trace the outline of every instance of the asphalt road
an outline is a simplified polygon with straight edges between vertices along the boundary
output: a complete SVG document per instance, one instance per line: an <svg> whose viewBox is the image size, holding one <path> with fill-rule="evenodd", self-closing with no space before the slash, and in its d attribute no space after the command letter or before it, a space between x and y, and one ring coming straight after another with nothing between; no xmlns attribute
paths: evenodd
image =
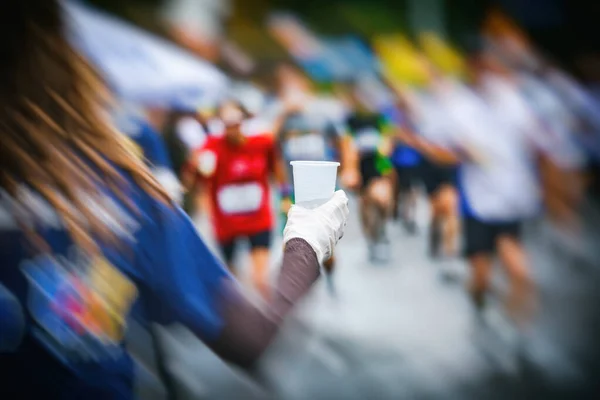
<svg viewBox="0 0 600 400"><path fill-rule="evenodd" d="M461 260L433 262L426 257L427 206L421 203L419 215L420 233L411 237L391 222L388 231L393 244L392 261L386 265L368 264L366 249L358 224L355 202L345 236L337 249L338 267L334 277L335 294L331 294L323 278L287 321L281 333L262 360L259 370L250 375L225 365L182 327L172 327L161 332L172 374L176 377L179 396L185 399L349 399L410 399L585 398L596 381L594 370L598 364L597 339L599 331L600 267L594 245L598 236L595 222L600 220L594 212L586 212L586 220L591 227L584 235L584 255L576 257L562 248L546 222L529 225L525 236L539 296L539 310L534 325L526 331L516 331L504 316L501 300L505 283L499 267L495 279L496 299L482 315L475 313L465 294L464 287L469 271ZM140 397L148 399L163 398L164 394L154 375L144 369L140 374ZM140 330L134 330L136 353L152 370L148 336ZM275 275L281 247L280 242L274 245L273 270ZM207 222L199 222L200 231L207 232ZM247 266L247 258L241 253L240 264Z"/></svg>

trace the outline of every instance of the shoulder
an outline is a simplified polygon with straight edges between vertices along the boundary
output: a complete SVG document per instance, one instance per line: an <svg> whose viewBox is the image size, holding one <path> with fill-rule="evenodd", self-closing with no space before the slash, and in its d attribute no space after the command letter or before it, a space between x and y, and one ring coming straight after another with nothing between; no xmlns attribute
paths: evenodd
<svg viewBox="0 0 600 400"><path fill-rule="evenodd" d="M252 148L262 149L266 150L270 150L275 144L275 138L271 135L267 133L261 133L248 138L247 145Z"/></svg>
<svg viewBox="0 0 600 400"><path fill-rule="evenodd" d="M224 139L223 137L209 136L208 136L203 144L195 150L196 153L200 153L204 151L210 150L211 151L218 151L223 145Z"/></svg>

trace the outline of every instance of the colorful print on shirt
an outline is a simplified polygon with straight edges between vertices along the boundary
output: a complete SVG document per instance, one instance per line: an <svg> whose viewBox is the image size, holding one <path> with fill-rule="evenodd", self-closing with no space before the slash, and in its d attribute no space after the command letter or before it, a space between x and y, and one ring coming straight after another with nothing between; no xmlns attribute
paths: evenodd
<svg viewBox="0 0 600 400"><path fill-rule="evenodd" d="M28 309L36 324L35 334L45 344L62 358L69 360L100 360L121 355L122 350L121 345L125 334L127 317L138 294L136 286L122 273L105 259L101 257L90 259L75 251L69 258L46 256L42 256L24 263L22 270L29 282Z"/></svg>

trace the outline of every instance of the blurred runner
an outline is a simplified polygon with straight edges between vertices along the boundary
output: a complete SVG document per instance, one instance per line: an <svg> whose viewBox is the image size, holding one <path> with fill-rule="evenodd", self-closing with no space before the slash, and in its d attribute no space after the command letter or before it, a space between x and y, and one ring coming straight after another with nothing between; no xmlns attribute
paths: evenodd
<svg viewBox="0 0 600 400"><path fill-rule="evenodd" d="M277 134L277 141L286 166L289 179L293 183L293 175L290 162L295 160L308 161L339 161L337 156L342 152L342 142L344 135L344 127L340 120L340 105L332 99L318 97L309 92L311 86L307 83L301 86L295 94L289 95L286 89L290 83L283 74L280 81L280 92L283 97L281 101L283 109L280 113L280 130ZM328 275L329 288L333 290L331 275L335 264L335 259L333 257L325 262L323 266ZM282 213L281 218L284 224L288 218Z"/></svg>
<svg viewBox="0 0 600 400"><path fill-rule="evenodd" d="M560 146L548 146L548 139L543 128L522 97L517 86L504 73L505 69L491 53L477 47L470 61L472 81L470 89L453 85L453 96L439 97L445 110L450 116L455 129L448 130L445 146L453 150L462 161L459 183L462 196L461 206L464 216L464 240L465 252L473 271L470 290L472 298L478 308L482 307L489 289L494 256L497 254L510 279L510 292L507 298L507 311L518 322L526 322L531 315L533 303L533 288L526 253L521 241L521 227L526 220L535 217L541 210L540 182L536 165L538 154L542 153L564 167L573 162L555 151L560 148L573 155L572 146L567 140Z"/></svg>
<svg viewBox="0 0 600 400"><path fill-rule="evenodd" d="M193 151L202 146L206 141L209 134L208 129L208 125L201 117L198 111L182 110L173 110L167 118L166 121L163 135L173 164L173 169L177 174L179 179L182 179L182 172ZM199 211L198 204L198 198L202 195L197 187L190 187L185 192L183 196L183 207L188 215L193 216Z"/></svg>
<svg viewBox="0 0 600 400"><path fill-rule="evenodd" d="M390 145L390 137L386 134L390 133L391 127L384 116L375 111L376 106L372 104L362 90L363 88L358 85L353 87L350 96L353 111L346 120L346 132L351 137L357 153L355 160L354 168L360 180L358 184L361 200L360 206L362 227L366 237L371 261L376 261L388 262L390 254L390 244L386 230L386 224L392 207L393 195L393 167L388 157Z"/></svg>
<svg viewBox="0 0 600 400"><path fill-rule="evenodd" d="M448 130L454 129L449 117L439 103L439 96L444 93L449 95L446 79L439 76L436 72L432 72L430 86L426 91L413 91L410 95L410 114L413 120L416 134L408 144L416 148L422 155L419 172L430 202L431 216L429 231L429 255L433 258L455 255L457 246L457 237L459 232L458 201L458 195L456 189L456 167L454 158L447 159L444 153L440 154L441 148L435 145L440 137L444 137L449 134Z"/></svg>
<svg viewBox="0 0 600 400"><path fill-rule="evenodd" d="M213 228L224 258L231 271L235 271L233 263L238 240L248 238L251 247L252 271L252 280L255 287L262 295L268 295L268 269L270 257L270 248L274 223L271 206L270 179L273 175L281 189L282 207L286 213L291 204L289 198L291 190L287 180L286 171L275 145L274 138L269 134L246 136L242 130L243 122L251 115L236 101L227 101L220 105L217 115L224 124L224 135L220 137L210 137L204 145L194 153L186 171L184 181L188 187L199 178L206 184L210 197Z"/></svg>
<svg viewBox="0 0 600 400"><path fill-rule="evenodd" d="M390 158L395 168L396 172L395 189L394 194L393 215L395 220L401 219L407 232L414 234L416 233L416 210L418 195L418 184L420 183L421 161L421 155L414 147L409 145L409 137L414 135L414 124L411 122L408 107L404 100L397 94L395 103L384 108L383 113L399 133L395 135L394 148Z"/></svg>
<svg viewBox="0 0 600 400"><path fill-rule="evenodd" d="M511 75L517 84L518 88L537 120L545 138L545 152L540 152L539 157L540 174L546 210L551 222L550 231L554 233L561 247L566 248L573 254L582 255L584 241L582 240L578 215L583 200L584 190L583 174L586 162L585 155L577 136L579 122L575 111L569 103L570 96L554 84L556 70L531 52L522 50L524 54L513 54L508 64L512 68ZM558 165L548 153L562 157L563 161ZM563 147L566 142L569 146Z"/></svg>
<svg viewBox="0 0 600 400"><path fill-rule="evenodd" d="M261 308L245 298L234 279L209 252L190 221L161 188L144 163L123 142L124 138L106 119L107 91L89 64L72 50L66 37L60 0L26 0L0 3L0 41L5 67L0 78L2 130L0 152L0 258L0 288L9 292L0 296L0 310L5 311L16 297L25 315L24 331L16 348L0 351L0 399L133 399L135 366L123 341L128 324L135 314L144 323L182 323L223 358L250 369L273 340L285 316L314 283L319 274L319 263L329 258L342 233L349 213L347 196L341 191L317 210L291 209L284 237L285 253L274 296ZM20 318L2 319L0 335L19 331Z"/></svg>

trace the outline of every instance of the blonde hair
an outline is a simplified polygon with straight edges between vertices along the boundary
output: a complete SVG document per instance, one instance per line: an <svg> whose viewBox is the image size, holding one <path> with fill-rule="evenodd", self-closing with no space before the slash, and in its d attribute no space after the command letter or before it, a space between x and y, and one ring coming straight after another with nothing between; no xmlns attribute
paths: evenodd
<svg viewBox="0 0 600 400"><path fill-rule="evenodd" d="M86 60L69 45L64 33L63 14L59 0L12 0L1 3L0 12L6 20L0 29L0 51L3 55L0 72L0 186L15 197L19 185L24 183L44 197L56 210L74 241L85 249L95 252L97 239L109 239L111 234L82 198L81 193L98 197L102 187L110 189L133 207L124 197L127 182L119 170L129 174L139 186L153 196L168 202L167 196L139 157L135 156L122 135L113 128L106 113L110 100L109 92L99 76ZM39 238L28 228L32 238L39 244Z"/></svg>

